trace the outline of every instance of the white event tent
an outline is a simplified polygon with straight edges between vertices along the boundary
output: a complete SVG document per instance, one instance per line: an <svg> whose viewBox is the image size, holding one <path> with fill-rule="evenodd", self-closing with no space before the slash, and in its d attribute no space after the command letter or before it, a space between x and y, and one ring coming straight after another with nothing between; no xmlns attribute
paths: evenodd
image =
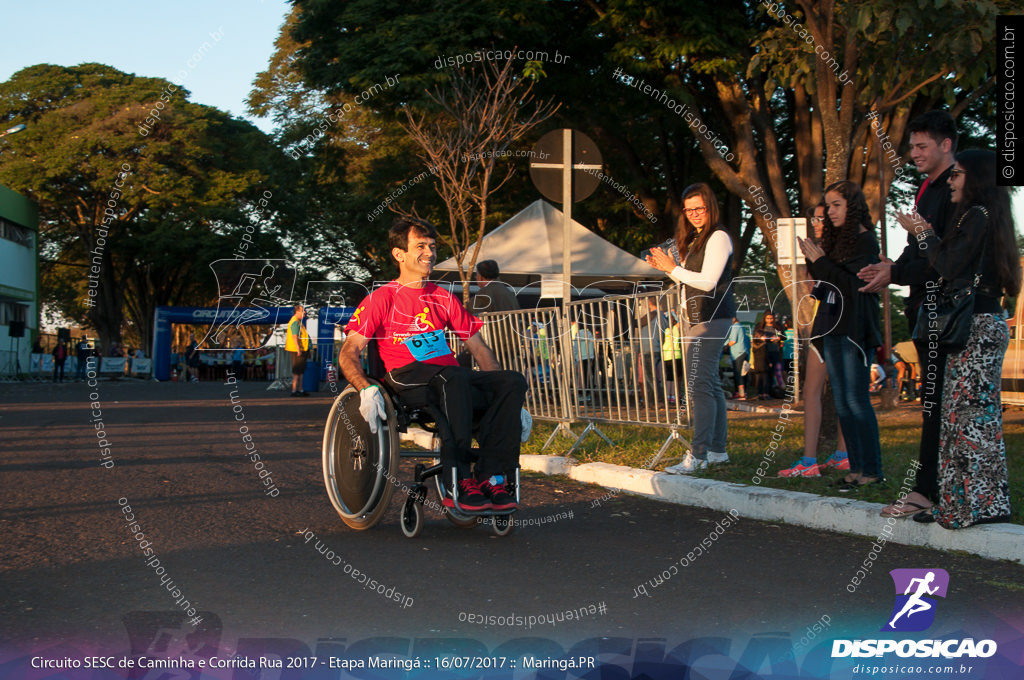
<svg viewBox="0 0 1024 680"><path fill-rule="evenodd" d="M563 212L543 200L537 200L491 232L484 236L477 262L490 259L497 262L501 272L500 279L516 288L545 280L562 281ZM577 289L605 281L601 288L628 288L633 282L665 280L666 275L648 265L641 259L617 247L573 220L570 237L572 248L571 265L572 283ZM457 265L454 257L435 265L436 278L457 278ZM468 265L476 242L467 249L465 261Z"/></svg>

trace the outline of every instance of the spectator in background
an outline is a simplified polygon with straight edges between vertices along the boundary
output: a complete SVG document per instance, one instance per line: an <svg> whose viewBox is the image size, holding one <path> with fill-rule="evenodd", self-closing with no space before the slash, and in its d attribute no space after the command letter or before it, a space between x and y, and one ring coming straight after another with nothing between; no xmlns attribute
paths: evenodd
<svg viewBox="0 0 1024 680"><path fill-rule="evenodd" d="M784 330L777 324L774 314L769 310L765 310L764 314L754 329L752 344L752 348L754 360L753 367L759 400L772 399L774 387L773 383L776 371L781 364L781 347L784 337Z"/></svg>
<svg viewBox="0 0 1024 680"><path fill-rule="evenodd" d="M76 345L76 356L77 364L76 379L83 382L86 378L86 367L87 361L91 353L86 337L83 335Z"/></svg>
<svg viewBox="0 0 1024 680"><path fill-rule="evenodd" d="M647 312L639 318L637 338L639 346L636 355L640 363L638 374L642 378L644 393L646 398L650 404L657 404L657 395L661 392L658 388L662 381L661 366L661 349L665 332L669 324L668 315L660 310L661 301L669 298L660 296L651 296L646 298Z"/></svg>
<svg viewBox="0 0 1024 680"><path fill-rule="evenodd" d="M685 390L680 387L686 379L686 373L683 361L684 354L682 338L684 334L682 321L673 314L665 331L662 344L662 363L666 388L668 395L668 404L673 405L680 402L685 394Z"/></svg>
<svg viewBox="0 0 1024 680"><path fill-rule="evenodd" d="M241 340L237 340L233 343L232 362L232 373L237 377L235 378L245 380L243 369L245 359L245 352Z"/></svg>
<svg viewBox="0 0 1024 680"><path fill-rule="evenodd" d="M305 311L300 303L294 306L294 313L287 326L285 350L291 354L292 362L292 384L293 388L291 396L308 396L308 393L302 390L302 377L305 371L306 363L306 356L310 346L310 339L304 323Z"/></svg>
<svg viewBox="0 0 1024 680"><path fill-rule="evenodd" d="M881 390L884 385L886 374L883 366L879 363L872 363L870 371L870 384L869 391L873 393Z"/></svg>
<svg viewBox="0 0 1024 680"><path fill-rule="evenodd" d="M789 375L793 373L793 368L795 333L790 316L782 316L783 338L783 342L781 350L781 357L782 361L776 372L776 376L777 384L781 386L784 391L788 389L789 379Z"/></svg>
<svg viewBox="0 0 1024 680"><path fill-rule="evenodd" d="M591 398L592 381L596 351L595 339L592 333L585 326L581 326L577 320L573 320L570 325L570 339L574 364L579 366L581 382L578 386L581 392L580 399L590 402Z"/></svg>
<svg viewBox="0 0 1024 680"><path fill-rule="evenodd" d="M201 359L197 341L194 332L190 332L189 338L190 342L185 353L185 382L199 382L199 377L198 375L201 363Z"/></svg>
<svg viewBox="0 0 1024 680"><path fill-rule="evenodd" d="M916 349L912 342L907 341L892 348L894 366L897 372L896 385L902 399L912 401L917 400L917 378L914 364L917 360Z"/></svg>
<svg viewBox="0 0 1024 680"><path fill-rule="evenodd" d="M478 293L471 299L469 311L475 315L485 312L493 312L514 311L520 309L516 296L508 285L498 280L500 273L498 263L494 260L485 260L477 263L475 279L479 287Z"/></svg>
<svg viewBox="0 0 1024 680"><path fill-rule="evenodd" d="M63 382L64 378L65 364L68 354L66 343L64 339L60 339L57 345L52 351L54 365L53 382Z"/></svg>
<svg viewBox="0 0 1024 680"><path fill-rule="evenodd" d="M734 398L742 400L746 399L746 376L743 371L745 363L749 369L750 343L745 327L734 317L726 340L726 344L733 364L733 371L736 389Z"/></svg>

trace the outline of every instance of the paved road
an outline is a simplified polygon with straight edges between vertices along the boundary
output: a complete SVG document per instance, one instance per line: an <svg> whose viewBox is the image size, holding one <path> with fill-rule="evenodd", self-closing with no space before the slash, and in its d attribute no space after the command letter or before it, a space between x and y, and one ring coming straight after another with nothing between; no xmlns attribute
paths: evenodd
<svg viewBox="0 0 1024 680"><path fill-rule="evenodd" d="M405 539L397 527L398 496L381 525L367 532L352 531L341 523L323 492L319 446L330 393L299 400L256 384L240 384L241 414L279 495L271 496L247 456L225 385L210 384L101 383L94 393L83 384L0 385L1 530L4 545L0 565L0 677L8 677L2 662L30 649L57 655L61 644L84 650L201 652L263 649L290 654L380 652L389 646L430 656L431 645L479 652L523 646L558 656L562 649L603 650L606 663L654 657L700 637L721 653L703 657L706 665L736 663L745 653L749 667L759 668L758 644L788 646L813 634L798 659L823 638L877 638L893 607L892 568L943 568L952 578L929 635L991 636L1019 657L1024 618L1024 567L897 545L885 545L858 588L849 584L873 546L871 540L743 519L624 495L610 498L607 490L539 476L525 479L520 520L546 521L498 539L485 528L457 529L434 514L419 539ZM149 564L124 518L127 504L152 552ZM391 599L363 587L354 569L377 582ZM203 620L194 626L183 621L186 600ZM95 429L100 422L110 447L105 459ZM474 622L490 615L490 626Z"/></svg>

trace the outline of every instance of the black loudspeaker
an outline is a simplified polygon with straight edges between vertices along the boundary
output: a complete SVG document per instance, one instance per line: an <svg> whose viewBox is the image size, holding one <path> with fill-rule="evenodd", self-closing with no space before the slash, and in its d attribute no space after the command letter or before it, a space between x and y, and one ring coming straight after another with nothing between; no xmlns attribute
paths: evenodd
<svg viewBox="0 0 1024 680"><path fill-rule="evenodd" d="M70 329L66 328L58 328L58 341L63 339L66 343L70 343L71 337Z"/></svg>
<svg viewBox="0 0 1024 680"><path fill-rule="evenodd" d="M11 321L9 324L9 337L14 338L19 338L24 337L25 331L25 321Z"/></svg>

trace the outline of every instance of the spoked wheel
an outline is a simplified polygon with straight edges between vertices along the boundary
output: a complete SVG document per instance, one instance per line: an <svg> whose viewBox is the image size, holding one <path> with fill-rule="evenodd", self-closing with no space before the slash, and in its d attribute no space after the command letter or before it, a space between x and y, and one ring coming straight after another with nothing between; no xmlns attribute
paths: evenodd
<svg viewBox="0 0 1024 680"><path fill-rule="evenodd" d="M385 391L380 390L385 402L386 421L379 426L377 433L373 434L359 412L359 392L350 385L335 400L327 420L323 437L322 460L325 485L330 501L347 526L357 530L369 529L377 523L387 510L394 488L392 482L398 469L399 445L398 432L394 425L397 421L394 407Z"/></svg>
<svg viewBox="0 0 1024 680"><path fill-rule="evenodd" d="M478 520L477 516L472 516L461 513L451 508L444 507L443 512L444 516L454 525L461 528L472 528L478 524ZM441 473L434 476L435 486L440 504L445 496L445 488ZM431 464L436 465L440 463L440 459L434 459Z"/></svg>
<svg viewBox="0 0 1024 680"><path fill-rule="evenodd" d="M495 534L502 537L507 536L512 530L514 526L514 522L512 513L507 515L495 515L491 517L492 529Z"/></svg>
<svg viewBox="0 0 1024 680"><path fill-rule="evenodd" d="M415 496L409 496L403 505L401 513L400 522L401 528L404 535L409 538L414 538L418 536L422 530L424 522L422 505Z"/></svg>

